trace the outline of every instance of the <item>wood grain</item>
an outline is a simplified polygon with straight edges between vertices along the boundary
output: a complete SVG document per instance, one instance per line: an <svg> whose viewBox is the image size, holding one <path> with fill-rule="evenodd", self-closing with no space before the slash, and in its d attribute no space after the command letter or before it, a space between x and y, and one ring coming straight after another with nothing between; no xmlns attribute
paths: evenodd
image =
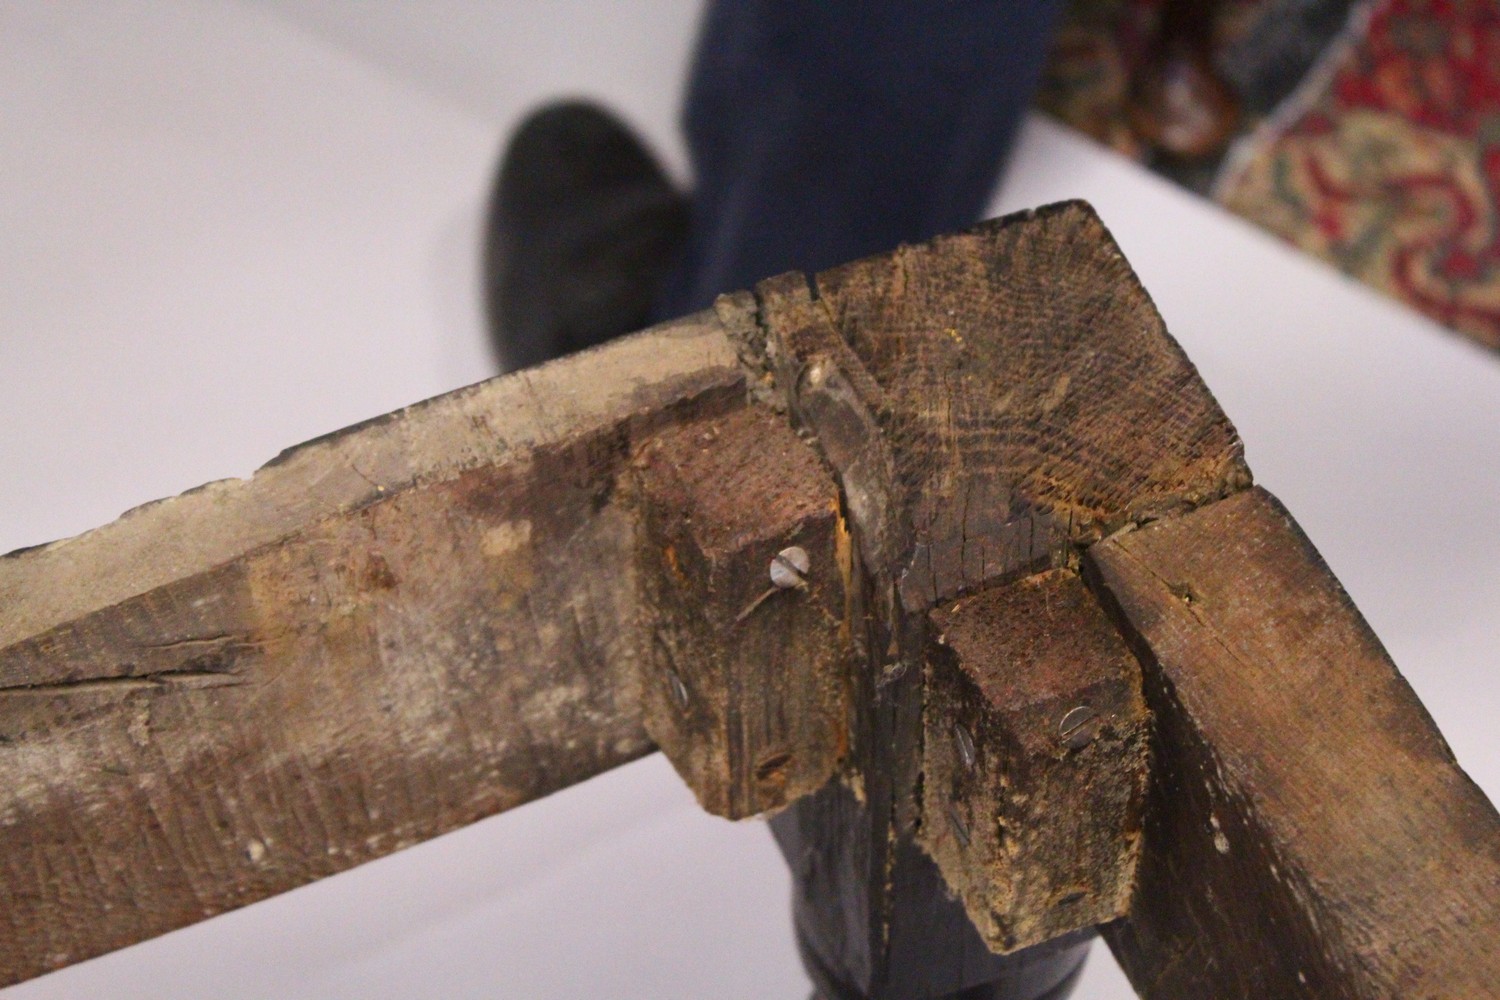
<svg viewBox="0 0 1500 1000"><path fill-rule="evenodd" d="M1088 553L1095 579L1132 638L1145 666L1147 699L1156 721L1154 782L1148 806L1139 890L1129 919L1107 931L1110 943L1140 994L1150 1000L1205 997L1472 998L1500 996L1500 816L1458 765L1422 706L1290 515L1268 493L1254 490L1098 545Z"/></svg>
<svg viewBox="0 0 1500 1000"><path fill-rule="evenodd" d="M817 789L837 773L848 747L849 606L845 596L850 567L849 539L843 523L837 486L813 450L775 413L753 406L722 416L708 417L653 435L634 456L631 483L642 527L639 563L644 616L651 632L641 683L646 729L710 813L734 819L773 811ZM779 552L794 547L808 557L801 586L774 587L770 569Z"/></svg>
<svg viewBox="0 0 1500 1000"><path fill-rule="evenodd" d="M644 439L679 422L745 406L745 375L718 319L710 312L562 362L471 387L294 449L246 481L225 482L141 508L87 535L0 558L0 946L0 982L14 982L303 884L535 798L648 752L636 685L642 623L636 564L638 520L618 499L617 485Z"/></svg>
<svg viewBox="0 0 1500 1000"><path fill-rule="evenodd" d="M923 751L923 824L918 837L993 952L1011 952L1126 915L1134 891L1147 775L1148 721L1137 662L1075 572L1059 568L979 591L930 611L935 641L927 661Z"/></svg>
<svg viewBox="0 0 1500 1000"><path fill-rule="evenodd" d="M1482 997L1500 980L1500 823L1291 518L1250 482L1238 439L1090 208L1070 202L817 275L782 275L699 314L575 358L455 392L290 450L255 475L146 506L81 537L0 557L0 983L12 982L288 889L539 796L663 745L709 810L736 817L766 811L794 873L798 938L816 987L827 995L916 1000L998 983L1043 992L1071 976L1085 946L1077 930L1130 909L1108 937L1143 996ZM768 590L771 556L794 543L809 555L806 586ZM1152 716L1152 779L1144 794L1140 676Z"/></svg>
<svg viewBox="0 0 1500 1000"><path fill-rule="evenodd" d="M924 608L992 578L1053 560L1070 545L1088 544L1126 524L1192 508L1249 485L1238 435L1178 346L1097 214L1085 204L1073 201L994 221L971 230L833 269L817 276L817 300L881 392L873 405L894 460L895 489L914 535L899 583L907 609Z"/></svg>

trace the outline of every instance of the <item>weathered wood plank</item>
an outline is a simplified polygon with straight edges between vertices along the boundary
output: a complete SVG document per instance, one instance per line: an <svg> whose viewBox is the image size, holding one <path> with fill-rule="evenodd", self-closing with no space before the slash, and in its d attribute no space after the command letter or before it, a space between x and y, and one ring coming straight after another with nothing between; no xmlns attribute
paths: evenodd
<svg viewBox="0 0 1500 1000"><path fill-rule="evenodd" d="M1257 489L1102 543L1088 553L1097 582L1142 656L1156 742L1139 889L1129 919L1106 931L1112 947L1143 998L1310 996L1333 998L1475 998L1500 996L1500 815L1459 767L1430 718L1293 519L1271 496Z"/></svg>
<svg viewBox="0 0 1500 1000"><path fill-rule="evenodd" d="M646 729L711 813L732 818L768 813L818 789L838 771L848 747L849 608L845 596L851 557L836 484L813 450L792 431L785 419L758 406L685 424L653 436L635 456L632 480L641 523L640 569L644 619L653 623L641 683Z"/></svg>
<svg viewBox="0 0 1500 1000"><path fill-rule="evenodd" d="M1075 572L1059 568L979 591L930 611L935 640L927 664L923 751L923 823L919 839L993 951L1010 952L1124 916L1134 891L1147 773L1148 721L1137 662Z"/></svg>
<svg viewBox="0 0 1500 1000"><path fill-rule="evenodd" d="M640 638L636 516L615 490L643 439L676 423L745 406L745 375L718 319L710 312L556 364L471 387L289 451L248 481L227 481L141 508L87 535L0 558L0 975L6 984L109 950L341 870L555 790L649 751L636 684Z"/></svg>
<svg viewBox="0 0 1500 1000"><path fill-rule="evenodd" d="M1068 202L806 277L793 273L757 286L758 324L746 335L748 363L765 371L798 423L810 431L840 481L858 557L857 619L851 753L844 780L772 820L798 880L816 880L824 889L799 897L798 929L833 991L854 989L876 997L940 996L997 978L1001 970L913 837L925 820L920 800L923 669L929 641L928 608L970 591L1075 560L1075 550L1128 523L1192 508L1243 488L1250 480L1237 435L1176 344L1092 208ZM745 300L730 297L723 305L743 316Z"/></svg>

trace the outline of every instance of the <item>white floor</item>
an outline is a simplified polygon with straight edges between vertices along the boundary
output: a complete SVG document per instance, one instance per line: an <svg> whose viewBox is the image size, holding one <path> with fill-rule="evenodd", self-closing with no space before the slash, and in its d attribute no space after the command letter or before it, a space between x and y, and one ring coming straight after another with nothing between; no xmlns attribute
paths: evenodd
<svg viewBox="0 0 1500 1000"><path fill-rule="evenodd" d="M683 170L672 118L697 16L690 0L364 3L353 0L197 0L133 5L72 2L0 5L0 539L0 551L86 530L135 504L216 478L245 475L285 445L491 374L479 324L475 253L481 207L499 140L528 105L555 94L594 94L622 109ZM1094 201L1243 436L1258 479L1286 500L1371 621L1479 784L1499 796L1500 537L1488 520L1500 491L1500 362L1233 219L1042 121L1031 122L996 211L1082 195ZM5 991L5 998L284 998L799 998L805 991L786 920L787 877L764 829L704 817L659 758L333 879ZM1097 949L1079 999L1110 1000L1132 996L1104 949Z"/></svg>

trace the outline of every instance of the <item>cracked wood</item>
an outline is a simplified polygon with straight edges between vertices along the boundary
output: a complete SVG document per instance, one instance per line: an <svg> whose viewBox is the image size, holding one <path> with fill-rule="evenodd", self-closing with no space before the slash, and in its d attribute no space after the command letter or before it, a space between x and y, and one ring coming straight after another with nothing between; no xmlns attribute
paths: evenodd
<svg viewBox="0 0 1500 1000"><path fill-rule="evenodd" d="M223 482L137 509L96 532L0 558L0 894L0 983L14 982L292 888L535 798L651 751L636 686L640 626L635 515L618 501L616 486L641 442L678 422L744 407L744 373L718 319L709 312L559 363L464 389L293 449L247 480Z"/></svg>

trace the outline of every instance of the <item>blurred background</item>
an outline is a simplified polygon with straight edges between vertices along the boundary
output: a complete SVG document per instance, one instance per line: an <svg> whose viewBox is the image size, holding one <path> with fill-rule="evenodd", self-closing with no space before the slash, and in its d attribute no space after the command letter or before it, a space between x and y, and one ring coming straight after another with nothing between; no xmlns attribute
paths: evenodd
<svg viewBox="0 0 1500 1000"><path fill-rule="evenodd" d="M592 96L631 121L684 185L690 179L675 118L700 10L697 2L240 0L121 4L60 2L0 5L0 552L78 533L139 503L219 478L247 475L286 445L494 374L480 309L479 247L486 200L502 139L527 110L549 97ZM1419 3L1227 3L1210 42L1215 74L1238 94L1233 131L1211 155L1186 162L1143 140L1129 104L1139 65L1152 66L1152 3L1074 3L992 214L1077 196L1092 200L1244 439L1254 473L1295 512L1446 733L1460 761L1493 799L1500 794L1500 534L1490 524L1500 489L1500 378L1494 304L1497 111L1479 101L1497 65L1493 5L1444 4L1446 22ZM764 826L703 816L661 758L649 758L564 793L298 891L4 991L4 997L231 997L802 998L807 988L792 945L786 872ZM1101 944L1075 996L1113 1000L1133 996ZM1302 53L1273 75L1255 52ZM1302 34L1292 41L1267 36L1295 15Z"/></svg>

